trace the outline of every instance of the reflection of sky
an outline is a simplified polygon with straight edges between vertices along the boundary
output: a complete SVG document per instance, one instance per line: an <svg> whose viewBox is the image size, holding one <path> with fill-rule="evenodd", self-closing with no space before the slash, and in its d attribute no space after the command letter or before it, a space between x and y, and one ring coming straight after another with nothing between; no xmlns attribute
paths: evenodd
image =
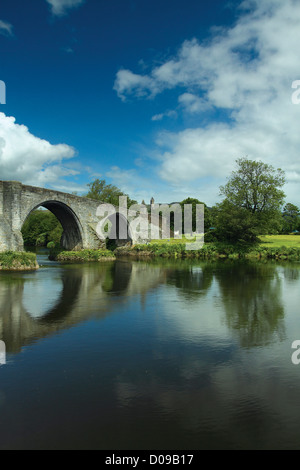
<svg viewBox="0 0 300 470"><path fill-rule="evenodd" d="M203 270L203 283L200 268L195 267L191 294L182 272L171 269L165 270L165 276L155 274L155 266L141 264L143 272L132 270L131 276L135 275L136 283L128 285L131 295L122 294L118 297L106 295L107 306L115 313L84 321L69 329L27 348L15 359L14 368L2 368L7 375L8 382L1 381L9 403L7 415L0 415L5 424L18 423L18 415L22 414L18 432L22 439L34 419L43 435L45 410L49 409L47 416L48 442L64 442L65 436L70 434L72 446L86 438L89 448L175 448L180 449L239 448L300 448L300 366L294 366L291 361L291 344L294 339L300 339L300 327L298 310L300 279L296 272L278 264L275 277L273 271L266 271L269 281L261 286L252 282L255 273L248 277L251 288L243 304L235 303L235 296L241 293L241 284L231 286L225 291L221 275L229 275L225 270L217 274ZM258 331L263 333L266 326L268 341L242 347L236 324L228 322L226 315L233 313L238 316L240 306L249 303L251 307L262 300L266 310L259 309ZM59 277L55 275L46 279L42 270L38 275L28 275L23 303L31 313L26 297L33 304L33 296L43 296L43 301L36 311L45 312L51 303L58 299L62 286ZM89 268L86 272L86 282L80 292L76 308L100 313L101 282L92 283L93 271ZM278 324L264 321L270 315L269 306L278 313ZM146 281L151 286L146 295L140 288ZM279 336L282 324L285 328L285 335ZM242 329L247 334L247 317ZM31 405L24 410L24 398ZM284 316L276 307L284 306ZM223 294L229 291L226 305ZM29 430L27 434L30 443L33 438ZM39 385L33 391L33 382ZM150 284L152 278L158 282Z"/></svg>
<svg viewBox="0 0 300 470"><path fill-rule="evenodd" d="M51 277L47 276L47 273L40 271L37 276L29 280L24 284L23 305L25 309L32 318L40 318L44 316L53 308L60 298L63 288L62 280L60 276L56 277Z"/></svg>
<svg viewBox="0 0 300 470"><path fill-rule="evenodd" d="M162 290L162 294L159 298L160 303L159 308L168 327L164 330L164 334L177 336L178 340L197 342L204 338L214 340L214 338L220 340L221 338L225 339L229 337L228 330L221 320L223 308L219 298L219 288L218 283L214 280L211 285L204 293L198 297L191 297L190 302L186 296L182 296L179 290L169 286ZM158 328L160 328L162 324L161 318Z"/></svg>
<svg viewBox="0 0 300 470"><path fill-rule="evenodd" d="M287 326L285 338L276 338L276 330L269 344L241 349L237 338L224 320L226 312L221 300L217 281L213 281L204 295L190 301L172 286L162 286L157 296L155 326L158 340L153 349L153 360L147 364L147 375L136 378L128 371L122 371L116 382L116 393L121 404L128 409L136 409L136 400L141 400L166 420L171 418L182 427L190 438L191 447L206 448L299 448L300 418L300 370L291 363L291 343L293 339L300 339L299 306L299 296L300 280L278 266L281 289L280 299L284 306L284 322Z"/></svg>

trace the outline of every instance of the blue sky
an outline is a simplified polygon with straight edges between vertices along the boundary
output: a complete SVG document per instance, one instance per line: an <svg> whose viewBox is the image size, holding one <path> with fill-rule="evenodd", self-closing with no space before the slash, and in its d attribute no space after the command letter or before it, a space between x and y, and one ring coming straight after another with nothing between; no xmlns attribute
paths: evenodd
<svg viewBox="0 0 300 470"><path fill-rule="evenodd" d="M291 0L232 1L166 0L11 0L1 0L0 15L0 79L6 83L6 104L0 104L0 178L82 194L86 191L86 184L98 177L118 186L140 202L154 197L157 202L179 201L188 196L196 197L210 205L218 201L218 189L233 169L237 158L245 156L262 160L286 171L288 182L285 189L288 201L300 204L299 187L300 175L299 144L300 107L292 103L292 82L300 78L300 2Z"/></svg>

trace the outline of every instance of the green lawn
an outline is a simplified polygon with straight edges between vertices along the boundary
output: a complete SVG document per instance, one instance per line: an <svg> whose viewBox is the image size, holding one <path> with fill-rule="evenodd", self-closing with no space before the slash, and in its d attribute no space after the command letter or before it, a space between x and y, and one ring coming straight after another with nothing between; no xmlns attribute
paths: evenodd
<svg viewBox="0 0 300 470"><path fill-rule="evenodd" d="M162 239L154 240L150 241L150 244L185 244L191 241L194 242L195 240L196 239L188 240L183 236L182 239L177 239L173 238L169 239Z"/></svg>
<svg viewBox="0 0 300 470"><path fill-rule="evenodd" d="M265 235L267 236L262 236L260 237L261 241L261 246L264 246L272 248L278 248L283 246L287 247L291 247L300 248L300 235Z"/></svg>
<svg viewBox="0 0 300 470"><path fill-rule="evenodd" d="M261 241L260 245L272 248L276 248L284 246L287 247L293 247L300 248L300 235L265 235L260 237ZM166 239L154 240L149 243L151 244L184 244L190 242L184 237L181 239ZM210 243L206 243L207 245Z"/></svg>

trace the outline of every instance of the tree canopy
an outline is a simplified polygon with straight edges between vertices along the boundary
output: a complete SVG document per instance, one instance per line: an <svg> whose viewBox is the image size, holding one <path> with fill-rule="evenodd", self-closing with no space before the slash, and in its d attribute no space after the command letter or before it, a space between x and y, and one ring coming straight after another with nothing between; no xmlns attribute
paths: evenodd
<svg viewBox="0 0 300 470"><path fill-rule="evenodd" d="M211 225L211 221L210 212L205 203L202 202L195 198L192 198L188 197L181 202L180 203L182 210L182 218L184 223L184 206L185 204L192 205L192 229L194 233L196 230L196 209L197 205L202 204L204 205L204 230L205 232L209 229ZM184 229L183 232L184 234Z"/></svg>
<svg viewBox="0 0 300 470"><path fill-rule="evenodd" d="M96 180L92 182L87 185L89 187L89 191L86 195L86 197L97 200L101 201L103 203L108 203L118 207L119 203L119 197L125 196L129 199L127 199L128 209L132 205L137 203L137 201L131 199L128 195L123 192L117 187L111 184L107 184L105 180L96 179Z"/></svg>
<svg viewBox="0 0 300 470"><path fill-rule="evenodd" d="M291 203L287 203L284 207L283 212L283 226L282 231L285 233L289 233L293 231L298 230L300 225L300 212L298 207Z"/></svg>
<svg viewBox="0 0 300 470"><path fill-rule="evenodd" d="M246 158L241 158L236 161L238 167L236 171L233 171L226 185L220 187L220 194L224 196L231 203L238 207L244 208L253 214L265 213L280 209L284 201L285 195L281 189L285 183L285 175L282 169L275 170L272 166L259 161L253 161Z"/></svg>
<svg viewBox="0 0 300 470"><path fill-rule="evenodd" d="M217 204L214 210L218 236L225 240L254 242L259 234L270 233L280 230L282 221L281 208L283 204L285 195L282 188L285 183L285 173L280 169L275 170L272 166L259 161L253 161L246 158L241 158L236 161L237 165L237 170L233 171L225 186L220 186L220 194L226 197L222 204Z"/></svg>

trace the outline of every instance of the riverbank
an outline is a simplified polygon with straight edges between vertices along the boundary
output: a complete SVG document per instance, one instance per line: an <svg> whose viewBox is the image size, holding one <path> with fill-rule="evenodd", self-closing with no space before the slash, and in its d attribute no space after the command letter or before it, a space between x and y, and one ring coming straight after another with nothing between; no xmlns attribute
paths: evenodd
<svg viewBox="0 0 300 470"><path fill-rule="evenodd" d="M24 271L35 270L39 269L39 265L38 265L36 256L34 253L22 252L15 252L10 251L6 252L0 253L0 271Z"/></svg>
<svg viewBox="0 0 300 470"><path fill-rule="evenodd" d="M300 247L290 246L267 246L264 244L259 244L253 247L238 245L232 245L217 243L207 243L199 250L187 250L185 244L181 243L150 243L145 245L137 245L130 247L121 247L116 249L114 253L118 257L127 256L137 258L157 257L170 258L203 259L216 259L220 258L239 259L279 259L300 260Z"/></svg>
<svg viewBox="0 0 300 470"><path fill-rule="evenodd" d="M55 253L55 252L50 253L50 259L61 262L99 262L115 260L117 258L112 251L100 249L101 250L92 250L70 251L63 251Z"/></svg>
<svg viewBox="0 0 300 470"><path fill-rule="evenodd" d="M79 263L112 261L122 257L128 257L136 259L158 258L183 259L244 259L259 260L263 259L284 260L300 260L300 236L290 235L272 235L261 237L261 242L253 247L237 245L232 245L217 243L205 243L203 247L199 250L186 250L186 240L161 240L142 245L135 245L131 247L120 247L113 251L103 249L97 250L65 251L51 250L49 258L51 260L66 263ZM26 271L39 269L35 253L25 252L10 252L0 253L0 271Z"/></svg>

